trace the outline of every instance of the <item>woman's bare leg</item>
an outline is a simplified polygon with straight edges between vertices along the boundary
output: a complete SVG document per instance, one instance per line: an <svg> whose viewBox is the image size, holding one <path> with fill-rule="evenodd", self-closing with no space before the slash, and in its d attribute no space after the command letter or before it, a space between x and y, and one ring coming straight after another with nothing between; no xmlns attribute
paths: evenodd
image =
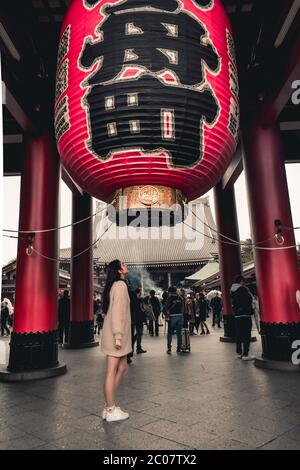
<svg viewBox="0 0 300 470"><path fill-rule="evenodd" d="M127 360L127 356L124 356L120 358L120 360L115 378L115 389L117 389L122 377L128 368Z"/></svg>
<svg viewBox="0 0 300 470"><path fill-rule="evenodd" d="M103 387L104 394L106 405L109 409L110 408L115 406L116 379L118 368L121 358L111 356L107 356L106 367L106 373L104 382Z"/></svg>

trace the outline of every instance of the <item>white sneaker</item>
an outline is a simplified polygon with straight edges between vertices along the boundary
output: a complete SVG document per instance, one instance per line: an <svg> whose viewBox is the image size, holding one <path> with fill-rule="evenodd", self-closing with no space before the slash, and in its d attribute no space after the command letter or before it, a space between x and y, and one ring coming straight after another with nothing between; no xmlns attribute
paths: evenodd
<svg viewBox="0 0 300 470"><path fill-rule="evenodd" d="M122 411L120 407L114 407L112 411L106 410L106 421L109 422L124 420L128 419L129 417L129 413L125 412Z"/></svg>
<svg viewBox="0 0 300 470"><path fill-rule="evenodd" d="M242 359L244 361L250 361L255 360L255 357L253 356L243 356Z"/></svg>
<svg viewBox="0 0 300 470"><path fill-rule="evenodd" d="M237 357L238 359L242 359L243 357L243 355L242 354L238 354Z"/></svg>
<svg viewBox="0 0 300 470"><path fill-rule="evenodd" d="M107 414L107 407L105 406L102 412L102 419L105 420L106 420ZM115 408L119 408L120 410L120 407L115 406Z"/></svg>
<svg viewBox="0 0 300 470"><path fill-rule="evenodd" d="M105 406L102 412L102 419L105 420L106 420L107 414L107 407ZM116 406L114 407L120 409L120 407Z"/></svg>

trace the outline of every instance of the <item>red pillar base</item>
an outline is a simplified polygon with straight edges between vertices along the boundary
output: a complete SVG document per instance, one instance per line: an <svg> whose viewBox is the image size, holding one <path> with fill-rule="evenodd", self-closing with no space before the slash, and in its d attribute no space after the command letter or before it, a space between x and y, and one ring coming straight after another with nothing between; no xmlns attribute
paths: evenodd
<svg viewBox="0 0 300 470"><path fill-rule="evenodd" d="M291 362L292 355L294 351L292 347L293 342L300 339L300 323L269 323L261 322L261 331L262 347L263 351L262 356L265 360L267 358L273 361L286 361Z"/></svg>
<svg viewBox="0 0 300 470"><path fill-rule="evenodd" d="M220 342L231 343L235 343L236 341L237 340L233 337L220 336L222 337L219 338Z"/></svg>
<svg viewBox="0 0 300 470"><path fill-rule="evenodd" d="M270 360L262 357L260 358L256 358L255 361L255 366L258 368L266 369L271 370L276 370L286 372L295 372L299 373L300 371L300 365L293 365L292 362L282 361L278 361Z"/></svg>
<svg viewBox="0 0 300 470"><path fill-rule="evenodd" d="M36 380L44 379L58 376L63 374L67 372L67 368L66 365L61 363L56 366L50 368L46 368L38 370L31 370L25 371L11 372L7 370L0 370L0 381L5 382L20 382Z"/></svg>
<svg viewBox="0 0 300 470"><path fill-rule="evenodd" d="M235 338L223 336L223 337L218 338L220 339L220 342L231 343L235 343L236 341L236 339ZM251 342L256 342L257 340L257 338L255 337L251 337Z"/></svg>
<svg viewBox="0 0 300 470"><path fill-rule="evenodd" d="M94 341L94 320L87 320L85 321L71 321L70 323L69 338L69 342L63 346L68 349L76 349L99 346L99 342Z"/></svg>
<svg viewBox="0 0 300 470"><path fill-rule="evenodd" d="M235 342L235 320L233 315L223 315L224 325L224 336L219 338L222 343L223 342Z"/></svg>
<svg viewBox="0 0 300 470"><path fill-rule="evenodd" d="M224 336L220 337L220 342L233 343L237 342L236 341L235 332L235 321L234 316L230 315L225 316L224 314L223 318L224 322ZM256 342L258 339L254 336L251 337L251 342Z"/></svg>
<svg viewBox="0 0 300 470"><path fill-rule="evenodd" d="M99 342L98 341L94 341L94 342L85 343L75 344L66 343L63 345L62 346L63 349L82 349L94 347L98 347L99 346Z"/></svg>
<svg viewBox="0 0 300 470"><path fill-rule="evenodd" d="M12 372L31 371L45 368L49 368L58 366L58 331L49 331L41 333L40 332L32 333L17 333L13 332L11 335L9 363L7 369L8 371Z"/></svg>

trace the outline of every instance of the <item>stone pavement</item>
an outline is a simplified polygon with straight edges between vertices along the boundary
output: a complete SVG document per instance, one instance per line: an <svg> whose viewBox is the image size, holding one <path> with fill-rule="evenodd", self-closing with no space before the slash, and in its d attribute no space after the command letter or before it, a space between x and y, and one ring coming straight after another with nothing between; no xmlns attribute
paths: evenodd
<svg viewBox="0 0 300 470"><path fill-rule="evenodd" d="M220 330L216 329L211 335L192 337L192 351L190 355L179 356L174 353L170 357L166 353L165 337L154 338L144 335L143 346L149 353L136 356L119 390L118 399L120 406L130 412L130 420L120 423L102 423L101 414L103 405L102 388L104 369L104 359L99 348L79 350L60 350L60 360L67 363L68 373L63 376L29 383L0 383L0 449L108 449L186 450L193 449L300 449L300 375L257 369L252 362L245 363L236 358L234 345L219 342ZM253 352L260 353L260 340L251 346ZM2 356L2 363L4 355L3 342L8 346L8 339L0 339Z"/></svg>

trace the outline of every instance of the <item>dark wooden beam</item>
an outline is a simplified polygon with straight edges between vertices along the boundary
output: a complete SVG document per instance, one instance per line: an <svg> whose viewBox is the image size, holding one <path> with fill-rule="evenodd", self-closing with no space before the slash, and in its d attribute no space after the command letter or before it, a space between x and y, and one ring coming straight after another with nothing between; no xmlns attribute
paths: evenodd
<svg viewBox="0 0 300 470"><path fill-rule="evenodd" d="M270 125L278 119L284 108L291 98L293 91L292 86L293 82L299 79L300 75L300 33L291 49L289 56L285 62L285 66L278 70L279 79L276 81L276 85L272 92L267 97L263 106L262 116L263 120L263 124L267 126Z"/></svg>
<svg viewBox="0 0 300 470"><path fill-rule="evenodd" d="M3 144L19 144L23 142L23 135L21 134L7 134L3 135Z"/></svg>
<svg viewBox="0 0 300 470"><path fill-rule="evenodd" d="M3 175L6 176L20 176L22 171L23 161L23 144L4 144L3 148L4 152L3 151L4 156Z"/></svg>
<svg viewBox="0 0 300 470"><path fill-rule="evenodd" d="M31 133L35 133L36 129L31 120L15 98L10 91L5 83L2 80L2 103L7 109L21 128L24 132Z"/></svg>
<svg viewBox="0 0 300 470"><path fill-rule="evenodd" d="M62 178L65 183L69 188L73 194L81 195L82 196L84 192L83 191L75 182L64 167L62 167L62 175L61 173Z"/></svg>
<svg viewBox="0 0 300 470"><path fill-rule="evenodd" d="M236 152L228 168L223 177L222 182L222 189L226 189L233 186L239 177L243 170L242 151L242 147L240 143L237 148Z"/></svg>
<svg viewBox="0 0 300 470"><path fill-rule="evenodd" d="M300 131L300 120L298 121L294 121L280 122L280 127L281 131Z"/></svg>

